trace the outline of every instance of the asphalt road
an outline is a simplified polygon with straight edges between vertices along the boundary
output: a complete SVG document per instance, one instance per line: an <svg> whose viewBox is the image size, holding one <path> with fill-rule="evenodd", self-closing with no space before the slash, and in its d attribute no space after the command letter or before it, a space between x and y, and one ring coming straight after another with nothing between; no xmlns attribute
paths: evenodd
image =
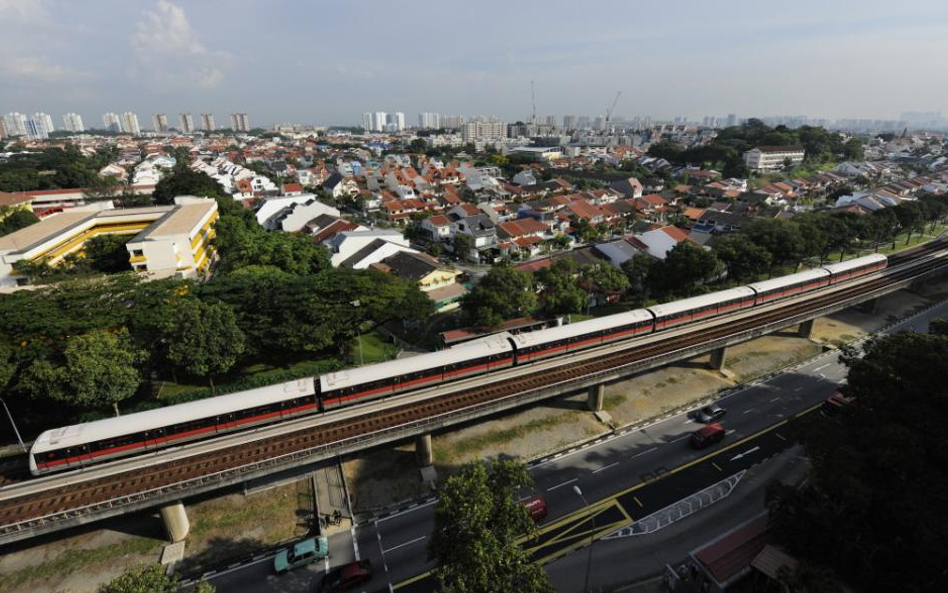
<svg viewBox="0 0 948 593"><path fill-rule="evenodd" d="M786 460L786 449L791 446L785 420L815 406L831 394L846 374L836 352L829 352L767 379L732 392L718 402L728 411L721 422L728 431L724 442L702 451L692 450L687 441L689 434L702 426L685 413L571 451L530 468L536 484L533 492L546 498L550 516L541 523L541 541L530 548L534 559L543 562L560 591L581 591L584 583L575 575L585 574L586 554L570 553L588 544L591 535L598 539L737 472L772 458ZM363 591L389 591L390 586L401 593L431 590L430 579L421 578L433 565L427 561L426 544L433 527L433 502L356 527L357 556L371 559L376 575ZM270 575L268 562L240 568L211 579L219 591L302 591L314 585L325 566L318 565L280 577ZM645 577L678 558L653 555L654 561L638 567L614 561L646 539L633 537L594 544L592 563L599 568L591 574L591 588L632 581L637 576ZM908 330L927 331L927 320L948 314L948 302L893 326L888 331ZM344 536L330 542L331 566L347 561L350 556L338 548L346 545ZM573 486L579 486L590 506L574 493ZM700 521L700 514L685 521Z"/></svg>

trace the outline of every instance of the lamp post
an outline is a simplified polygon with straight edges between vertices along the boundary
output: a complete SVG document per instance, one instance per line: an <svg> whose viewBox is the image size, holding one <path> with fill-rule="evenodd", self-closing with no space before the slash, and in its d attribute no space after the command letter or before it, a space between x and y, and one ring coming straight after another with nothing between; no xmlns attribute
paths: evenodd
<svg viewBox="0 0 948 593"><path fill-rule="evenodd" d="M28 451L15 424L14 420L4 399L0 397L0 402L2 404L10 422L17 439L22 450L25 452Z"/></svg>
<svg viewBox="0 0 948 593"><path fill-rule="evenodd" d="M590 518L592 525L587 562L586 572L583 590L584 593L588 593L589 589L589 581L591 566L593 546L595 539L596 524L595 523L595 515L591 513ZM586 508L588 508L589 504L579 486L574 485L573 490L582 500Z"/></svg>
<svg viewBox="0 0 948 593"><path fill-rule="evenodd" d="M359 321L357 325L357 338L359 350L360 358L360 366L363 366L364 364L363 352L361 340L361 321ZM359 308L361 304L358 299L351 302L354 307Z"/></svg>

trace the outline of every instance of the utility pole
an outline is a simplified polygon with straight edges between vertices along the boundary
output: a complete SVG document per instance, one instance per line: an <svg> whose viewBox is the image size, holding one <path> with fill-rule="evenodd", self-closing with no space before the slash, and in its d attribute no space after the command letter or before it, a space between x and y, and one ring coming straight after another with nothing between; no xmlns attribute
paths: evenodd
<svg viewBox="0 0 948 593"><path fill-rule="evenodd" d="M531 124L537 124L536 100L535 97L535 83L531 80L532 107L532 111Z"/></svg>

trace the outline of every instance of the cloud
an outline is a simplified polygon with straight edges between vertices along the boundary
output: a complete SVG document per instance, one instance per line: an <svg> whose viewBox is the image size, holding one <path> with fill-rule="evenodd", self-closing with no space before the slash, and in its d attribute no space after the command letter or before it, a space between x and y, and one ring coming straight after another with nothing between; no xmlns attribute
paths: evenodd
<svg viewBox="0 0 948 593"><path fill-rule="evenodd" d="M205 89L216 87L225 79L222 64L228 61L230 56L225 52L208 50L192 27L183 8L168 0L157 0L156 10L144 10L142 19L136 24L134 33L129 37L135 59L135 65L130 72L133 76L163 85L173 85L182 86L195 85Z"/></svg>
<svg viewBox="0 0 948 593"><path fill-rule="evenodd" d="M45 4L39 0L0 0L0 17L11 17L23 22L32 22L39 21L47 17L47 13Z"/></svg>
<svg viewBox="0 0 948 593"><path fill-rule="evenodd" d="M90 73L68 68L52 63L46 58L42 56L12 56L0 61L0 71L7 78L28 82L53 83L66 82L74 82L91 78Z"/></svg>

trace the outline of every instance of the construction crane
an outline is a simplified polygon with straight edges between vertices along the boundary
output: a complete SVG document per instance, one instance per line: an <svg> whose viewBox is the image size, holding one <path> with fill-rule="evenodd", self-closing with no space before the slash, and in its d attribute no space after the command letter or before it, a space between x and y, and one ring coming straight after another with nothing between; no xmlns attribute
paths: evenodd
<svg viewBox="0 0 948 593"><path fill-rule="evenodd" d="M537 122L536 102L535 97L535 83L531 80L532 107L532 114L531 123L536 124Z"/></svg>
<svg viewBox="0 0 948 593"><path fill-rule="evenodd" d="M610 121L612 114L621 95L621 91L622 90L618 91L612 104L606 113L605 119L605 123L608 123Z"/></svg>

